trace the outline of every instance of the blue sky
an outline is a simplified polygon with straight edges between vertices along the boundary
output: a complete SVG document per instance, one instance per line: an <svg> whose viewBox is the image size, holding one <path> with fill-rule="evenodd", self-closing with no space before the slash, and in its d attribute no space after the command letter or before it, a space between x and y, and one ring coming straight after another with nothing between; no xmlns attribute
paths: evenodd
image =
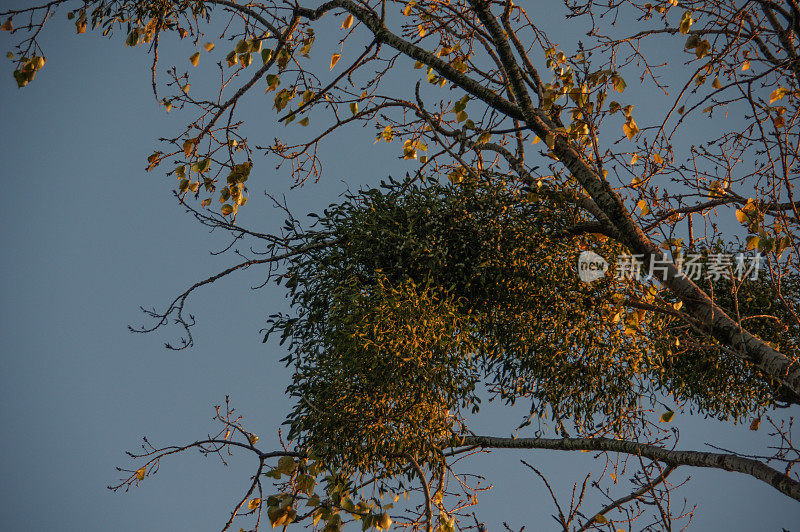
<svg viewBox="0 0 800 532"><path fill-rule="evenodd" d="M219 530L244 487L254 464L251 456L235 456L227 467L193 453L163 462L160 473L128 494L113 494L104 487L119 478L114 466L130 466L123 451L136 448L145 434L158 444L189 442L212 430L213 407L228 395L265 446L277 446L277 430L290 406L283 393L290 375L277 360L284 355L276 343L262 344L259 332L267 315L286 307L282 291L271 286L254 292L248 288L259 283L264 271L248 271L202 290L190 299L190 310L198 319L193 350L175 353L162 348L180 332L172 329L148 335L129 334L126 325L146 323L137 306L162 306L186 286L232 264L233 258L208 254L226 244L221 235L210 234L177 206L169 191L176 183L159 169L145 173L145 158L158 147L156 138L177 132L184 122L180 114L156 105L150 90L149 61L141 49L124 48L120 40L107 41L92 33L77 37L62 12L43 39L49 63L25 90L17 90L8 64L0 74L0 155L2 162L0 316L0 397L4 430L0 446L0 527L9 530ZM286 193L289 205L300 214L321 209L346 188L376 182L388 173L402 174L406 168L385 145L372 146L373 132L355 129L322 150L327 172L322 182L291 191L288 175L265 162L251 181L252 199L240 221L264 232L278 228L283 216L268 207L260 192ZM596 472L589 454L496 453L474 460L496 489L481 501L480 516L496 531L504 519L531 530L550 529L553 508L541 483L518 464L519 457L541 466L559 493L566 494L586 471ZM800 523L800 507L789 499L754 480L728 473L692 470L692 482L679 493L699 505L694 530L779 530ZM682 429L681 448L701 448L706 441L740 449L763 449L765 434L678 416L675 423ZM488 407L475 422L476 431L507 435L519 419L502 408ZM274 113L254 98L246 103L254 138L274 136ZM184 62L189 54L181 49L164 58ZM2 50L9 48L7 34L1 35Z"/></svg>

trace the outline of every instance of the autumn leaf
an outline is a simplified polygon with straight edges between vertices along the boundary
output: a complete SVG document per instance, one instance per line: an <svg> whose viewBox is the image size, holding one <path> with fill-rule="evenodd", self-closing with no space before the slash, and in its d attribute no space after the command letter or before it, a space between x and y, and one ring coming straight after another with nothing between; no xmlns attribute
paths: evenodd
<svg viewBox="0 0 800 532"><path fill-rule="evenodd" d="M674 416L674 412L672 411L668 411L663 413L660 417L660 421L665 423L669 423L672 420Z"/></svg>
<svg viewBox="0 0 800 532"><path fill-rule="evenodd" d="M146 470L146 466L143 466L143 467L137 470L136 473L136 478L141 481L145 478Z"/></svg>
<svg viewBox="0 0 800 532"><path fill-rule="evenodd" d="M743 210L739 209L737 209L735 214L737 219L740 223L747 223L749 218L747 214Z"/></svg>
<svg viewBox="0 0 800 532"><path fill-rule="evenodd" d="M631 140L639 133L639 129L637 125L633 119L629 118L627 122L623 126L623 130L628 139Z"/></svg>
<svg viewBox="0 0 800 532"><path fill-rule="evenodd" d="M698 43L695 49L696 57L700 59L707 55L711 48L709 41L704 39Z"/></svg>
<svg viewBox="0 0 800 532"><path fill-rule="evenodd" d="M789 93L788 89L782 87L778 87L780 88L774 90L770 95L769 103L771 104L785 97Z"/></svg>
<svg viewBox="0 0 800 532"><path fill-rule="evenodd" d="M208 43L205 43L204 47L207 52L211 52L215 47L215 44L211 42L206 42Z"/></svg>
<svg viewBox="0 0 800 532"><path fill-rule="evenodd" d="M353 15L352 14L348 14L342 24L341 29L348 29L353 25L354 19Z"/></svg>
<svg viewBox="0 0 800 532"><path fill-rule="evenodd" d="M756 431L758 430L760 425L761 419L762 418L758 417L754 419L753 420L748 428L752 431Z"/></svg>
<svg viewBox="0 0 800 532"><path fill-rule="evenodd" d="M680 33L687 34L691 27L694 21L692 17L692 11L686 11L683 15L680 22L679 29Z"/></svg>
<svg viewBox="0 0 800 532"><path fill-rule="evenodd" d="M192 65L196 67L198 65L200 56L200 52L195 52L195 53L191 55L189 60L192 64Z"/></svg>
<svg viewBox="0 0 800 532"><path fill-rule="evenodd" d="M250 510L254 510L258 508L261 504L261 498L252 498L248 503L248 507Z"/></svg>
<svg viewBox="0 0 800 532"><path fill-rule="evenodd" d="M338 62L341 57L341 54L336 53L338 54L333 54L330 61L330 69L332 70Z"/></svg>

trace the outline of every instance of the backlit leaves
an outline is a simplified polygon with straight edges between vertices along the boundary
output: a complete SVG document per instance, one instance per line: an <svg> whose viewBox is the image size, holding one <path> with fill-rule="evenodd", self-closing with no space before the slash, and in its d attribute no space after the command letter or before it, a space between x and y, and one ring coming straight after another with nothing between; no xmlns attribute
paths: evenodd
<svg viewBox="0 0 800 532"><path fill-rule="evenodd" d="M771 104L783 98L791 92L789 90L783 87L780 87L771 92L769 99L769 103Z"/></svg>
<svg viewBox="0 0 800 532"><path fill-rule="evenodd" d="M629 140L631 140L639 133L639 129L636 123L632 117L628 117L627 121L622 125L623 131Z"/></svg>
<svg viewBox="0 0 800 532"><path fill-rule="evenodd" d="M679 29L680 33L687 34L694 22L691 11L686 11L682 16L680 22Z"/></svg>

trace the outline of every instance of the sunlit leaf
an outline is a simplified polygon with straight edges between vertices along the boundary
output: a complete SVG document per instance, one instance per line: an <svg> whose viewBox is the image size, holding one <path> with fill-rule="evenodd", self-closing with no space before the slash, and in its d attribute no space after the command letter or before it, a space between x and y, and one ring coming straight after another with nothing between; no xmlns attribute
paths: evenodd
<svg viewBox="0 0 800 532"><path fill-rule="evenodd" d="M679 27L679 31L684 34L688 33L694 21L692 17L692 11L686 11L683 15L681 19Z"/></svg>
<svg viewBox="0 0 800 532"><path fill-rule="evenodd" d="M623 130L628 139L631 140L639 133L639 129L635 121L630 117L627 122L623 126Z"/></svg>
<svg viewBox="0 0 800 532"><path fill-rule="evenodd" d="M788 94L789 94L789 90L783 87L780 87L771 92L770 97L769 103L771 104L783 98Z"/></svg>
<svg viewBox="0 0 800 532"><path fill-rule="evenodd" d="M348 14L342 24L341 29L348 29L353 25L354 19L353 15L352 14Z"/></svg>

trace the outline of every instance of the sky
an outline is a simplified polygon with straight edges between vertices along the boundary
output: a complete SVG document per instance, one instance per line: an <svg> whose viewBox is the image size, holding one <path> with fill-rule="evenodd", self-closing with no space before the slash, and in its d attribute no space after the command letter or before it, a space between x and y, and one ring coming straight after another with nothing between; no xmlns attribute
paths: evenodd
<svg viewBox="0 0 800 532"><path fill-rule="evenodd" d="M222 235L208 233L178 207L170 193L176 182L161 171L145 172L145 158L159 147L155 139L179 131L184 118L157 105L150 90L149 61L142 49L129 49L91 33L78 37L62 13L43 38L49 62L30 86L18 91L8 63L0 73L0 185L0 302L0 397L4 430L0 445L0 528L7 530L120 531L219 530L246 486L255 460L244 454L234 456L227 466L194 453L163 461L160 472L129 493L113 493L105 488L119 479L116 466L132 466L123 451L136 449L145 435L157 444L190 442L216 429L210 418L227 395L265 447L277 447L277 430L291 406L283 391L291 376L278 360L285 354L276 343L261 344L266 315L287 309L283 291L271 285L253 292L265 272L250 270L197 292L188 307L197 318L194 349L171 352L162 347L181 332L173 328L146 335L129 333L127 325L149 324L137 307L162 307L188 285L230 266L235 258L208 253L228 244ZM327 173L320 182L292 190L287 173L262 162L242 224L265 231L277 229L284 218L259 193L286 194L288 205L301 214L320 210L344 191L407 169L384 145L372 146L373 132L355 130L321 150ZM481 499L480 516L495 531L505 521L528 530L551 530L554 510L543 485L518 463L521 457L541 468L562 496L588 471L598 472L590 454L532 452L493 452L473 462L496 488ZM678 493L699 506L693 525L694 530L791 530L800 520L799 505L752 478L718 471L691 470L692 481ZM705 441L739 449L763 449L766 434L678 415L675 422L682 434L680 448L702 449ZM473 423L475 432L507 435L518 424L519 414L490 404ZM254 138L275 135L274 113L246 100ZM185 62L189 54L180 48L162 59ZM10 49L7 33L1 35L0 50ZM0 0L0 11L13 4Z"/></svg>

